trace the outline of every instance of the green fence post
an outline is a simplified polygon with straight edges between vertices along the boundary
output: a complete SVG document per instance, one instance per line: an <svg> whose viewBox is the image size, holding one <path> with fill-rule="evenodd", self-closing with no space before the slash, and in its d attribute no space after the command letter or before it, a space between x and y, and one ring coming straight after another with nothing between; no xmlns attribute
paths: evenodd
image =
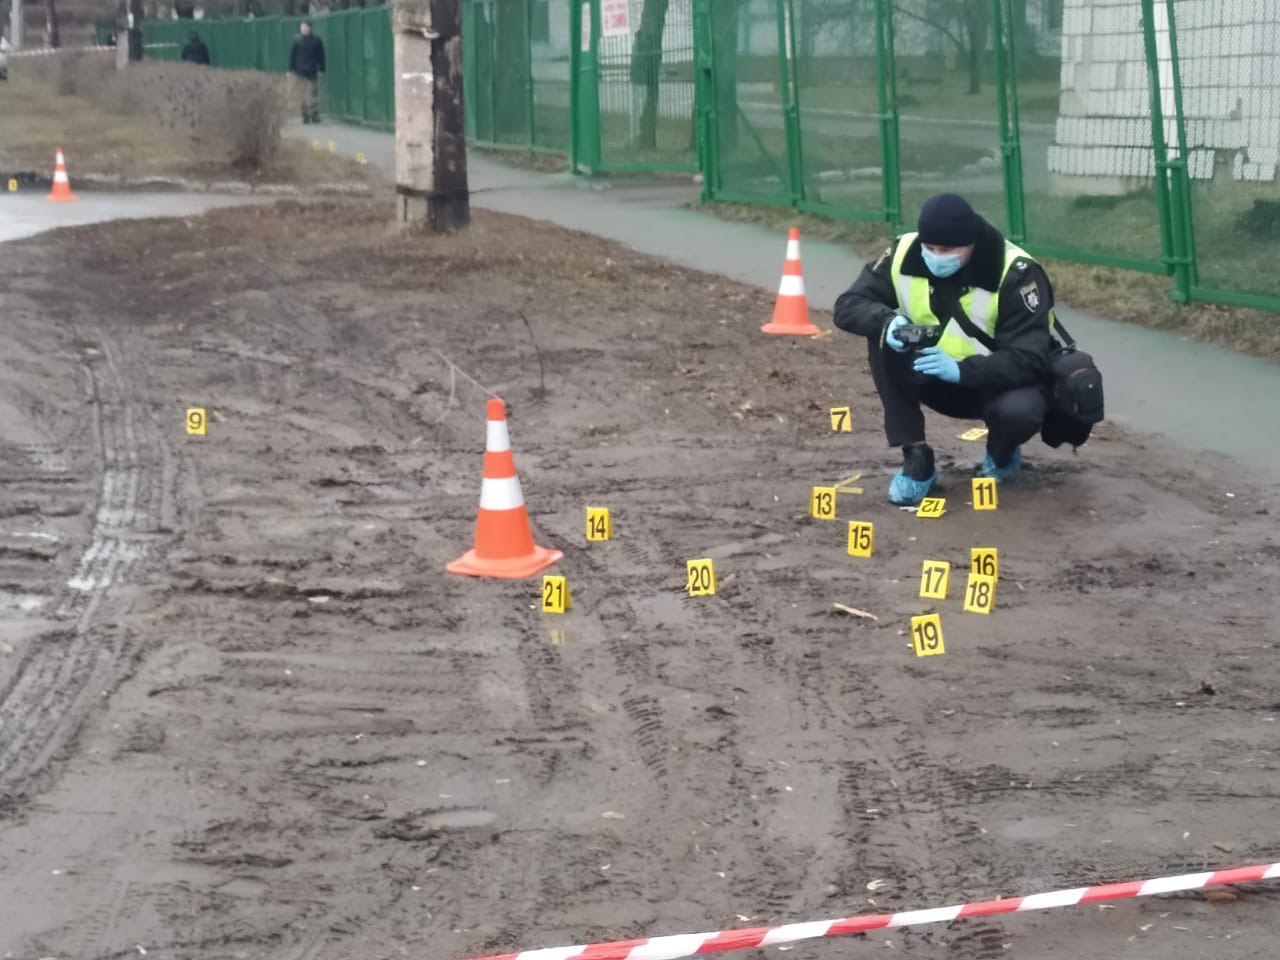
<svg viewBox="0 0 1280 960"><path fill-rule="evenodd" d="M464 105L464 129L466 137L472 141L477 139L475 104L479 82L478 66L476 58L475 23L475 0L463 0L461 7L462 22L463 70Z"/></svg>
<svg viewBox="0 0 1280 960"><path fill-rule="evenodd" d="M793 73L794 67L793 25L791 0L776 0L777 17L780 91L784 120L784 131L788 164L787 185L791 206L797 206L803 198L803 175L800 166L800 153L798 111Z"/></svg>
<svg viewBox="0 0 1280 960"><path fill-rule="evenodd" d="M1026 226L1022 161L1017 103L1016 57L1016 41L1012 33L1013 13L1010 0L992 0L995 60L997 76L997 100L1001 137L1002 165L1009 235L1014 242L1021 243L1026 241Z"/></svg>
<svg viewBox="0 0 1280 960"><path fill-rule="evenodd" d="M1184 113L1175 0L1166 0L1171 66L1171 71L1178 142L1178 163L1173 172L1176 194L1180 194L1173 209L1175 217L1180 219L1179 223L1182 240L1181 256L1185 258L1190 288L1188 297L1199 283L1191 189L1188 162L1187 140Z"/></svg>
<svg viewBox="0 0 1280 960"><path fill-rule="evenodd" d="M571 97L571 152L573 172L593 173L600 167L601 143L598 46L600 31L599 0L570 0L573 29L571 48L576 55L572 58Z"/></svg>
<svg viewBox="0 0 1280 960"><path fill-rule="evenodd" d="M701 197L704 202L713 199L719 189L718 132L718 112L716 106L716 71L712 21L711 0L693 0L694 59L696 135L697 162L703 179Z"/></svg>
<svg viewBox="0 0 1280 960"><path fill-rule="evenodd" d="M532 31L533 18L532 13L533 0L523 0L525 51L525 57L528 70L526 75L527 133L528 149L532 152L535 144L536 134L535 118L536 120L535 84L533 74L534 65Z"/></svg>
<svg viewBox="0 0 1280 960"><path fill-rule="evenodd" d="M792 140L787 143L787 159L791 169L791 194L795 199L792 204L800 205L805 199L804 164L804 134L800 121L800 58L796 54L796 19L795 0L786 0L787 8L787 60L787 80L791 85L791 94L787 109L791 116Z"/></svg>
<svg viewBox="0 0 1280 960"><path fill-rule="evenodd" d="M1180 161L1169 162L1165 138L1158 51L1154 20L1154 0L1141 0L1142 24L1148 73L1149 92L1151 104L1153 150L1156 172L1155 185L1162 238L1162 258L1174 279L1174 288L1170 293L1171 299L1179 303L1187 303L1190 295L1189 263L1183 251L1185 237L1181 223L1181 210L1175 211L1169 177Z"/></svg>
<svg viewBox="0 0 1280 960"><path fill-rule="evenodd" d="M876 47L880 143L882 163L882 201L884 218L896 231L901 223L901 192L898 107L896 98L895 59L891 0L876 0L875 7L876 28Z"/></svg>
<svg viewBox="0 0 1280 960"><path fill-rule="evenodd" d="M575 0L569 0L570 41L569 76L569 165L571 173L577 173L579 164L580 109L579 102L580 73L582 66L582 54L580 50L581 22L581 5Z"/></svg>

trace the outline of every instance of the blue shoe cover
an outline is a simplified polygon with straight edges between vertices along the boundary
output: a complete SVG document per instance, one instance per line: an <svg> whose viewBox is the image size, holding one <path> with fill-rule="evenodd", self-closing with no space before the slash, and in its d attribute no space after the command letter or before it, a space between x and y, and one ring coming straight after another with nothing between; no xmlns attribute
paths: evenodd
<svg viewBox="0 0 1280 960"><path fill-rule="evenodd" d="M937 477L936 472L926 480L916 480L906 476L904 472L899 470L890 483L888 496L891 503L901 506L915 506L929 494L935 485Z"/></svg>
<svg viewBox="0 0 1280 960"><path fill-rule="evenodd" d="M1017 447L1008 464L1002 467L997 466L989 453L985 457L981 469L981 475L994 478L998 483L1002 484L1014 479L1020 472L1022 465L1021 448Z"/></svg>

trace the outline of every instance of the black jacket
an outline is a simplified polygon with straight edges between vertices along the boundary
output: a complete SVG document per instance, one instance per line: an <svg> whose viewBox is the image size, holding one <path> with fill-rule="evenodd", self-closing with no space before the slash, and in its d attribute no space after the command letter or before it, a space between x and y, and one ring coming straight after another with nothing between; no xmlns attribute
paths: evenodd
<svg viewBox="0 0 1280 960"><path fill-rule="evenodd" d="M970 286L999 291L998 316L994 339L998 348L988 356L972 356L959 362L961 385L986 390L1006 390L1046 381L1052 340L1049 319L1054 297L1047 275L1035 261L1018 259L1000 285L1004 262L1004 238L996 228L982 220L973 257L957 275L943 279L933 277L924 265L918 238L905 255L903 274L931 279L931 303L934 314L943 322L954 313L960 297ZM863 269L855 283L835 301L834 324L842 330L868 337L880 338L888 321L900 312L891 272L896 243ZM970 318L981 329L983 318Z"/></svg>
<svg viewBox="0 0 1280 960"><path fill-rule="evenodd" d="M319 73L325 72L325 51L323 41L314 34L305 36L299 35L295 40L290 51L289 68L291 72L307 79L315 79Z"/></svg>
<svg viewBox="0 0 1280 960"><path fill-rule="evenodd" d="M181 57L184 62L206 65L210 64L210 54L207 45L197 37L189 40L181 51Z"/></svg>

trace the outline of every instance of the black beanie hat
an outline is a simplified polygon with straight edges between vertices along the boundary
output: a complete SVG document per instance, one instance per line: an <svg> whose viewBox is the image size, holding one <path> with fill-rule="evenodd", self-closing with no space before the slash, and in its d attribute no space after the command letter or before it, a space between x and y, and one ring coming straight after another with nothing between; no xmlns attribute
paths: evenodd
<svg viewBox="0 0 1280 960"><path fill-rule="evenodd" d="M928 199L922 207L918 224L919 239L923 243L947 247L965 247L976 243L978 229L978 216L966 199L954 194L939 194Z"/></svg>

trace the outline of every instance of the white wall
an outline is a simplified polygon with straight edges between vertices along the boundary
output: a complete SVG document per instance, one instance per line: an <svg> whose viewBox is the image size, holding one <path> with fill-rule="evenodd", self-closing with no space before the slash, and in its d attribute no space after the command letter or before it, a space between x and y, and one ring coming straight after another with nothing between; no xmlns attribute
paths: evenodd
<svg viewBox="0 0 1280 960"><path fill-rule="evenodd" d="M1190 175L1195 179L1211 179L1220 164L1220 175L1244 181L1275 181L1280 160L1280 3L1275 0L1178 0L1175 6ZM1148 77L1139 0L1067 0L1063 29L1060 116L1048 163L1060 189L1072 192L1122 192L1154 177ZM1155 23L1163 113L1170 117L1175 109L1170 34L1163 3L1157 3ZM1165 138L1172 145L1177 145L1175 123L1166 121Z"/></svg>

